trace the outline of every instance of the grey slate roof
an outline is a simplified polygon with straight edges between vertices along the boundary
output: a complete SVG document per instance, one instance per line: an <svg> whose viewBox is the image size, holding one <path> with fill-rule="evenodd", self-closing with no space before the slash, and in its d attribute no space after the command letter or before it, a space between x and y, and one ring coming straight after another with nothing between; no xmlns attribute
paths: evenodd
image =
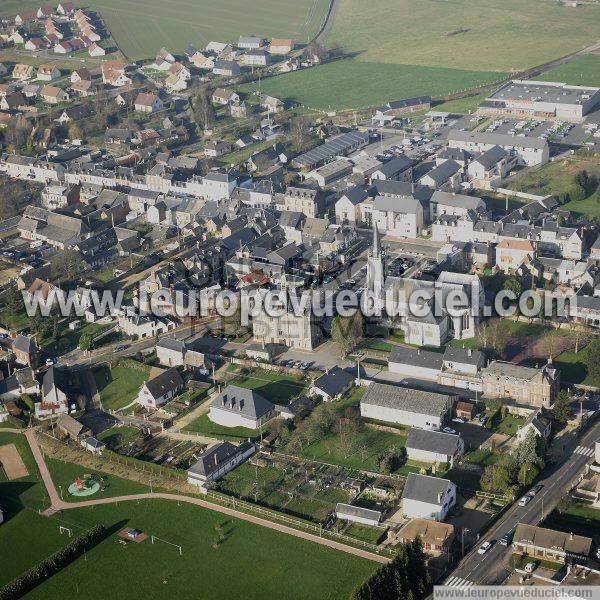
<svg viewBox="0 0 600 600"><path fill-rule="evenodd" d="M475 365L483 364L483 354L478 350L473 350L464 348L448 346L445 351L443 359L446 361L464 364Z"/></svg>
<svg viewBox="0 0 600 600"><path fill-rule="evenodd" d="M453 456L458 451L460 443L460 436L436 431L431 431L414 428L410 430L406 443L406 449L410 448Z"/></svg>
<svg viewBox="0 0 600 600"><path fill-rule="evenodd" d="M401 155L396 157L381 165L377 170L377 171L382 173L388 177L391 177L411 167L414 161L403 155Z"/></svg>
<svg viewBox="0 0 600 600"><path fill-rule="evenodd" d="M501 160L507 156L507 152L498 146L494 146L474 159L474 161L480 164L487 170L491 169L498 164Z"/></svg>
<svg viewBox="0 0 600 600"><path fill-rule="evenodd" d="M361 404L390 408L407 412L440 417L444 415L451 404L453 396L433 392L425 391L379 383L371 383L361 401Z"/></svg>
<svg viewBox="0 0 600 600"><path fill-rule="evenodd" d="M225 441L210 448L200 456L198 462L188 469L188 473L196 474L202 476L208 477L220 468L222 464L243 453L252 448L253 444L250 442L245 442L237 446Z"/></svg>
<svg viewBox="0 0 600 600"><path fill-rule="evenodd" d="M417 367L421 366L430 369L441 369L443 361L443 354L436 352L420 349L416 349L403 346L394 345L390 353L389 359L388 363L394 363L409 364Z"/></svg>
<svg viewBox="0 0 600 600"><path fill-rule="evenodd" d="M380 522L382 515L380 511L373 510L353 505L342 503L336 503L336 516L344 518L344 516L350 516L373 520Z"/></svg>
<svg viewBox="0 0 600 600"><path fill-rule="evenodd" d="M354 375L343 369L337 366L336 366L315 380L313 386L323 391L333 397L343 392L351 385L354 380Z"/></svg>
<svg viewBox="0 0 600 600"><path fill-rule="evenodd" d="M428 177L432 179L436 185L441 185L460 170L461 166L453 160L447 160L427 173L422 177Z"/></svg>
<svg viewBox="0 0 600 600"><path fill-rule="evenodd" d="M253 419L259 419L272 410L274 406L271 402L252 390L234 385L229 385L212 401L210 406L218 409L231 411L246 417Z"/></svg>
<svg viewBox="0 0 600 600"><path fill-rule="evenodd" d="M184 385L184 383L178 370L174 367L164 371L152 379L148 380L146 383L146 387L151 394L155 399L163 397L166 394L175 390Z"/></svg>
<svg viewBox="0 0 600 600"><path fill-rule="evenodd" d="M160 337L156 343L156 348L163 348L171 350L177 352L184 352L186 347L185 343L181 341L174 338L168 337Z"/></svg>
<svg viewBox="0 0 600 600"><path fill-rule="evenodd" d="M445 494L451 485L450 481L445 479L413 473L409 473L405 486L403 490L402 499L416 500L440 506L438 499L440 494Z"/></svg>

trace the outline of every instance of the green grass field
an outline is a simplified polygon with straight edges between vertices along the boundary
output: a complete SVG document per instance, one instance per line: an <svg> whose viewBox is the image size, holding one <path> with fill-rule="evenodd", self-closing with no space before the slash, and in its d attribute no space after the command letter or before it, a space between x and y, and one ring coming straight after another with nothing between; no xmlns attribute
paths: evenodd
<svg viewBox="0 0 600 600"><path fill-rule="evenodd" d="M126 361L120 361L112 367L102 366L94 370L94 375L97 388L101 398L102 404L105 410L117 410L126 406L132 402L137 395L142 384L148 379L150 371L149 366L138 363L132 366L132 362Z"/></svg>
<svg viewBox="0 0 600 600"><path fill-rule="evenodd" d="M213 437L217 439L238 441L250 438L254 439L260 437L260 431L243 427L227 427L214 423L208 418L208 414L204 414L194 420L183 428L183 432L197 433L209 437ZM265 436L268 431L268 425L262 429Z"/></svg>
<svg viewBox="0 0 600 600"><path fill-rule="evenodd" d="M347 554L194 506L166 501L141 501L141 502L79 509L66 513L60 517L85 528L100 522L115 528L134 527L165 540L152 545L150 541L122 546L114 534L65 569L34 590L28 597L33 598L55 599L84 594L86 598L127 597L172 598L210 598L214 600L230 598L261 599L267 597L283 599L347 599L354 588L375 570L377 564ZM182 545L182 555L172 546L164 541ZM219 538L218 528L223 531L224 540L214 547Z"/></svg>
<svg viewBox="0 0 600 600"><path fill-rule="evenodd" d="M600 79L600 53L579 57L571 61L535 78L544 81L558 81L572 85L582 85L597 86Z"/></svg>
<svg viewBox="0 0 600 600"><path fill-rule="evenodd" d="M360 0L342 0L337 9L333 26L324 44L328 46L338 44L351 58L311 69L264 80L260 88L268 93L293 99L308 107L323 109L335 109L372 107L388 100L423 94L441 96L501 80L513 72L544 63L589 45L596 40L600 23L600 6L586 5L575 10L544 0L479 0L475 3L469 0L375 0L371 2ZM472 103L460 103L459 107L472 108Z"/></svg>
<svg viewBox="0 0 600 600"><path fill-rule="evenodd" d="M322 462L359 469L376 472L378 471L376 460L377 456L389 448L402 448L406 442L406 435L385 432L368 427L363 427L356 436L357 444L364 446L364 453L357 449L350 452L341 447L339 434L331 433L314 443L302 449L299 453L302 457Z"/></svg>
<svg viewBox="0 0 600 600"><path fill-rule="evenodd" d="M83 466L46 457L46 463L53 479L58 491L62 488L62 497L65 501L72 502L76 502L87 499L107 498L117 496L141 493L146 493L150 491L149 486L132 481L127 480ZM92 478L100 483L100 478L104 479L103 488L88 498L70 496L68 492L68 488L78 477L82 478L84 474L91 474Z"/></svg>
<svg viewBox="0 0 600 600"><path fill-rule="evenodd" d="M542 195L551 194L559 196L566 193L573 184L574 177L580 170L585 170L591 175L600 176L600 164L597 158L578 155L573 155L565 159L547 164L540 168L533 171L529 171L517 176L511 180L507 187L515 190ZM569 201L562 205L563 208L572 212L576 215L590 218L600 216L600 203L597 196L592 195L582 200Z"/></svg>
<svg viewBox="0 0 600 600"><path fill-rule="evenodd" d="M389 100L424 94L440 96L487 84L501 81L504 77L502 73L418 65L362 61L359 57L332 62L312 68L264 79L260 83L261 91L275 96L297 102L308 108L317 109L332 109L336 110L371 107L381 105ZM242 91L249 92L257 89L258 84L249 84L241 87Z"/></svg>
<svg viewBox="0 0 600 600"><path fill-rule="evenodd" d="M135 0L90 0L82 5L99 13L122 52L131 60L153 57L163 45L176 52L182 52L189 43L204 47L210 40L230 42L236 41L240 35L258 34L267 37L292 38L299 42L307 42L316 34L324 20L328 4L327 0L254 0L250 8L245 0L230 0L226 2L173 0L166 2L159 0L147 0L142 3ZM0 16L14 15L18 12L39 7L38 0L4 0L0 6Z"/></svg>
<svg viewBox="0 0 600 600"><path fill-rule="evenodd" d="M228 383L253 390L267 399L274 403L286 402L293 398L298 396L304 391L306 384L302 379L293 375L260 369L252 369L245 375L241 373Z"/></svg>

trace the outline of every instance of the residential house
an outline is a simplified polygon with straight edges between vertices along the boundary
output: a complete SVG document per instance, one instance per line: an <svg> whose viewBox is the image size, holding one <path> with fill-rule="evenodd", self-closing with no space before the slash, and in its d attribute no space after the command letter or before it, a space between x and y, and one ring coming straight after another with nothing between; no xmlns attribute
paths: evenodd
<svg viewBox="0 0 600 600"><path fill-rule="evenodd" d="M229 384L211 403L208 418L215 423L228 427L245 427L251 429L257 429L263 425L275 416L275 405L253 390Z"/></svg>
<svg viewBox="0 0 600 600"><path fill-rule="evenodd" d="M18 364L25 365L33 369L37 368L39 364L39 353L35 339L35 338L22 334L17 334L12 342L12 351L15 356L15 360Z"/></svg>
<svg viewBox="0 0 600 600"><path fill-rule="evenodd" d="M409 459L421 462L427 462L452 465L464 452L464 443L460 435L451 434L435 431L414 428L410 430L406 443L406 451Z"/></svg>
<svg viewBox="0 0 600 600"><path fill-rule="evenodd" d="M62 414L67 414L69 411L69 399L67 394L59 371L52 365L44 374L42 381L41 401L35 403L35 418L42 419L52 417Z"/></svg>
<svg viewBox="0 0 600 600"><path fill-rule="evenodd" d="M159 111L163 108L163 103L161 99L156 95L151 93L143 93L139 93L134 103L134 108L137 112L152 113Z"/></svg>
<svg viewBox="0 0 600 600"><path fill-rule="evenodd" d="M586 561L590 555L593 542L592 538L540 527L523 523L517 523L512 545L514 553L523 554L537 560L543 560L556 563L571 563L575 561Z"/></svg>
<svg viewBox="0 0 600 600"><path fill-rule="evenodd" d="M216 60L213 69L213 73L217 75L221 75L227 77L233 77L238 75L241 73L241 69L238 63L234 61L230 60Z"/></svg>
<svg viewBox="0 0 600 600"><path fill-rule="evenodd" d="M503 239L496 247L496 266L505 273L513 273L519 270L525 263L529 263L535 256L535 251L532 243L528 240L523 240Z"/></svg>
<svg viewBox="0 0 600 600"><path fill-rule="evenodd" d="M391 536L396 543L410 543L418 537L421 541L424 551L428 554L435 556L445 555L449 556L455 536L455 529L453 525L422 518L414 518L409 521L396 533Z"/></svg>
<svg viewBox="0 0 600 600"><path fill-rule="evenodd" d="M174 367L162 372L158 375L150 379L143 384L137 396L137 402L147 408L158 408L167 402L184 388L184 382L178 370Z"/></svg>
<svg viewBox="0 0 600 600"><path fill-rule="evenodd" d="M39 66L37 70L37 79L41 81L52 81L60 77L61 73L59 69L55 66L51 64L45 64Z"/></svg>
<svg viewBox="0 0 600 600"><path fill-rule="evenodd" d="M226 441L213 445L198 457L198 461L187 469L187 483L198 486L202 490L206 490L208 484L217 480L225 474L243 462L255 452L256 448L254 444L250 442L244 442L237 446Z"/></svg>
<svg viewBox="0 0 600 600"><path fill-rule="evenodd" d="M42 87L40 92L40 96L43 101L49 104L59 104L65 102L69 100L69 96L67 92L61 88L54 86L46 85Z"/></svg>
<svg viewBox="0 0 600 600"><path fill-rule="evenodd" d="M311 387L311 393L319 396L326 401L330 401L339 398L349 390L354 384L355 378L354 374L342 368L335 366L319 377L314 381Z"/></svg>
<svg viewBox="0 0 600 600"><path fill-rule="evenodd" d="M441 478L413 473L411 471L408 475L402 494L402 513L407 518L422 518L443 521L456 502L456 485L451 481Z"/></svg>
<svg viewBox="0 0 600 600"><path fill-rule="evenodd" d="M106 52L100 45L96 43L92 43L88 48L88 54L92 57L98 57L103 56L107 53Z"/></svg>
<svg viewBox="0 0 600 600"><path fill-rule="evenodd" d="M544 409L540 409L531 412L527 418L524 424L519 427L517 431L517 440L523 441L531 430L535 436L544 439L548 439L551 433L551 421L545 413Z"/></svg>
<svg viewBox="0 0 600 600"><path fill-rule="evenodd" d="M115 87L121 87L131 83L131 79L126 75L123 61L119 60L106 60L101 63L102 80L103 84Z"/></svg>
<svg viewBox="0 0 600 600"><path fill-rule="evenodd" d="M559 389L560 383L560 372L550 362L541 368L529 367L501 361L493 361L482 370L483 394L489 398L497 398L512 399L518 403L536 407L543 407L548 408L553 404L555 396Z"/></svg>
<svg viewBox="0 0 600 600"><path fill-rule="evenodd" d="M211 98L212 102L221 105L238 104L240 101L240 97L238 94L231 90L223 88L216 88L213 92Z"/></svg>
<svg viewBox="0 0 600 600"><path fill-rule="evenodd" d="M425 391L374 382L369 385L366 392L360 402L361 417L401 424L424 429L439 430L450 416L456 397L451 395Z"/></svg>
<svg viewBox="0 0 600 600"><path fill-rule="evenodd" d="M294 48L294 43L292 39L282 38L274 38L270 40L269 49L269 53L276 55L285 55L290 53Z"/></svg>
<svg viewBox="0 0 600 600"><path fill-rule="evenodd" d="M12 71L12 78L20 81L24 81L28 80L32 78L34 73L34 67L30 65L21 63L17 63L14 67Z"/></svg>

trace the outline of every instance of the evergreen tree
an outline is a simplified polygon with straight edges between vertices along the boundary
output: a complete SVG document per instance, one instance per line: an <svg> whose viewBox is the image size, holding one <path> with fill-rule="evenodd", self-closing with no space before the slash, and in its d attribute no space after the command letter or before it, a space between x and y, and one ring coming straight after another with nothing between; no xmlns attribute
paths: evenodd
<svg viewBox="0 0 600 600"><path fill-rule="evenodd" d="M561 424L565 424L571 418L572 414L570 407L570 396L566 390L561 390L557 396L553 408L553 417L556 422Z"/></svg>

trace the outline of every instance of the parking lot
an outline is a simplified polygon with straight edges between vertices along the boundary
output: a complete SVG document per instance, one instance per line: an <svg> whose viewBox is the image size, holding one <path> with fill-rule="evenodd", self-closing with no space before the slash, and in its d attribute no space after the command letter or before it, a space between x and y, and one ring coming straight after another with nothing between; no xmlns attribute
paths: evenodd
<svg viewBox="0 0 600 600"><path fill-rule="evenodd" d="M590 136L590 132L586 130L582 124L567 123L563 122L528 119L515 119L499 118L492 121L483 131L489 133L533 137L540 139L547 139L549 143L556 143L561 145L576 146L581 146Z"/></svg>

